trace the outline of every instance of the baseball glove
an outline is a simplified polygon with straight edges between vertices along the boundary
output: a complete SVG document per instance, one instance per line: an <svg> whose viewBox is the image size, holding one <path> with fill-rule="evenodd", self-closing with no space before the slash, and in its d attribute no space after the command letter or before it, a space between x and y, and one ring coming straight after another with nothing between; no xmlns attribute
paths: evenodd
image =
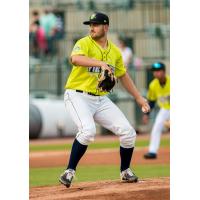
<svg viewBox="0 0 200 200"><path fill-rule="evenodd" d="M101 70L100 75L99 73L98 85L98 89L101 91L106 92L110 92L114 86L116 82L116 76L115 78L114 73L109 74L108 72L110 71L107 70Z"/></svg>

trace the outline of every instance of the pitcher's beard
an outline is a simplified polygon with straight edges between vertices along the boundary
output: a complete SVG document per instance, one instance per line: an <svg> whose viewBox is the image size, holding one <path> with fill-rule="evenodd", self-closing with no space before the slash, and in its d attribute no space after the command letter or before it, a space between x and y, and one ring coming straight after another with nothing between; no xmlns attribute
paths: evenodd
<svg viewBox="0 0 200 200"><path fill-rule="evenodd" d="M93 40L99 40L105 36L105 34L97 35L92 36L94 35L91 33L91 36Z"/></svg>

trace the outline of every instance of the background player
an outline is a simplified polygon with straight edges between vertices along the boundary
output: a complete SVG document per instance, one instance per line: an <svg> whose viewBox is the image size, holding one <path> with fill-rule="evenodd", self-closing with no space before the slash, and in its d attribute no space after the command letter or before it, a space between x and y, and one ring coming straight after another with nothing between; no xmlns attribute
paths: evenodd
<svg viewBox="0 0 200 200"><path fill-rule="evenodd" d="M118 37L119 44L119 48L121 52L123 61L126 68L128 69L132 69L133 67L133 52L131 48L127 46L126 41L126 39L121 36Z"/></svg>
<svg viewBox="0 0 200 200"><path fill-rule="evenodd" d="M150 108L146 100L140 95L133 82L130 78L123 63L120 51L111 41L107 39L107 34L109 27L109 20L108 16L102 13L95 13L90 16L90 20L83 23L90 26L90 35L78 40L72 51L71 57L71 61L73 65L73 68L65 86L66 89L64 97L66 108L77 126L79 130L73 143L69 162L66 170L60 177L59 181L67 187L69 187L75 174L75 171L79 161L84 154L88 146L94 139L96 131L95 122L99 123L102 126L119 136L120 144L120 149L121 165L120 169L121 173L121 179L127 182L136 182L139 178L129 169L136 137L136 133L124 115L114 103L106 96L107 92L102 92L97 89L98 81L98 76L101 69L107 69L109 72L114 71L115 76L118 77L122 84L127 90L136 100L139 105L146 112L148 112ZM108 67L108 64L113 66L112 68Z"/></svg>
<svg viewBox="0 0 200 200"><path fill-rule="evenodd" d="M149 147L149 152L143 156L145 157L143 158L149 159L153 159L157 158L157 152L159 147L162 130L164 126L165 121L169 120L170 116L170 79L168 75L166 75L166 73L165 64L164 64L160 62L155 62L154 64L153 62L151 69L152 69L154 78L149 85L149 89L147 95L148 102L152 110L156 102L160 108L160 109L156 117L155 122L152 129ZM148 123L149 115L149 113L145 113L143 117L143 121L144 123Z"/></svg>

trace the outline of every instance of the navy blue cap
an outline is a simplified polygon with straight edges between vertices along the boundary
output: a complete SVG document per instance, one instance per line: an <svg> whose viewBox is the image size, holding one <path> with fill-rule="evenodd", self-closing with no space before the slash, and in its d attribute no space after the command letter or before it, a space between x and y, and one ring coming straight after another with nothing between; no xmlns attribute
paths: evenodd
<svg viewBox="0 0 200 200"><path fill-rule="evenodd" d="M82 24L89 25L92 23L99 24L108 24L109 26L109 19L107 15L103 13L97 12L94 13L90 16L89 21L82 22L84 23Z"/></svg>
<svg viewBox="0 0 200 200"><path fill-rule="evenodd" d="M156 62L151 65L151 69L152 71L165 70L165 64L160 62Z"/></svg>

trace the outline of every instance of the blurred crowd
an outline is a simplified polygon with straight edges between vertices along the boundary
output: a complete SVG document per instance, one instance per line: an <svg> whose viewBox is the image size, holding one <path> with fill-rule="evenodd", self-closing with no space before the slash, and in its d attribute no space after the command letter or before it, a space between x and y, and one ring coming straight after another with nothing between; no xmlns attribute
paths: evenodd
<svg viewBox="0 0 200 200"><path fill-rule="evenodd" d="M40 15L39 11L35 10L32 12L31 21L29 29L29 35L30 51L30 55L36 58L39 58L50 57L56 54L57 50L56 43L56 41L62 39L64 36L64 23L62 17L57 13L51 9L45 9Z"/></svg>
<svg viewBox="0 0 200 200"><path fill-rule="evenodd" d="M118 38L118 46L121 52L124 63L127 69L128 70L133 72L131 73L133 73L138 70L142 69L142 68L144 64L143 60L135 54L132 48L132 45L128 44L127 38L124 36L119 35Z"/></svg>

